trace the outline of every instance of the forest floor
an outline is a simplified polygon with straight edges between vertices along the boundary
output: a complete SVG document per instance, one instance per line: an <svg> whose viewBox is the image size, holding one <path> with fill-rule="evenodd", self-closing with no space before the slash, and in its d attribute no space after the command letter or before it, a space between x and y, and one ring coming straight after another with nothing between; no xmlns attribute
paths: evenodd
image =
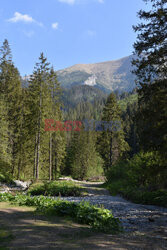
<svg viewBox="0 0 167 250"><path fill-rule="evenodd" d="M42 215L34 214L35 208L14 206L7 203L0 203L0 249L52 249L132 249L136 250L145 249L156 250L163 249L167 249L167 209L159 207L136 204L129 202L118 196L110 196L107 190L100 187L100 184L94 183L81 183L81 185L85 187L89 195L85 197L68 197L63 199L79 202L81 200L87 200L94 204L102 205L108 209L112 209L114 216L120 218L125 228L125 232L118 235L105 234L94 232L88 226L77 224L68 218L54 217L49 217ZM4 236L6 232L6 238Z"/></svg>

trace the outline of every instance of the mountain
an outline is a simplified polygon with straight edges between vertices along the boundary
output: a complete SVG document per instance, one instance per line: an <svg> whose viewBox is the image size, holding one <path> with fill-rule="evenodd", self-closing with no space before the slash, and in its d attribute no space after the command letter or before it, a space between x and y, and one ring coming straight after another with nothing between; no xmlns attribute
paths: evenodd
<svg viewBox="0 0 167 250"><path fill-rule="evenodd" d="M131 92L135 87L135 76L131 73L132 69L131 62L133 56L129 56L118 60L92 64L77 64L71 67L61 70L57 71L58 80L64 88L70 88L77 85L85 85L95 87L100 89L106 92L117 91L121 92L126 91Z"/></svg>

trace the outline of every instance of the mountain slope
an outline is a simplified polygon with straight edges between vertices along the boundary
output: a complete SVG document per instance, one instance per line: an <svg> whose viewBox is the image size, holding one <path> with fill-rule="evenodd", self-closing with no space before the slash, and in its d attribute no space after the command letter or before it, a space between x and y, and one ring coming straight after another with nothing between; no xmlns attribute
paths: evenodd
<svg viewBox="0 0 167 250"><path fill-rule="evenodd" d="M132 69L131 62L133 56L129 56L118 60L99 63L91 64L78 64L68 68L61 70L57 71L58 79L64 88L71 88L72 86L79 85L87 85L96 87L106 91L116 91L114 90L123 91L130 91L135 87L134 76L131 72Z"/></svg>
<svg viewBox="0 0 167 250"><path fill-rule="evenodd" d="M107 96L104 92L91 86L85 86L81 85L83 86L76 86L69 89L64 89L62 99L63 105L64 103L65 108L68 107L74 108L77 104L82 103L94 103L96 99L98 102L106 100Z"/></svg>

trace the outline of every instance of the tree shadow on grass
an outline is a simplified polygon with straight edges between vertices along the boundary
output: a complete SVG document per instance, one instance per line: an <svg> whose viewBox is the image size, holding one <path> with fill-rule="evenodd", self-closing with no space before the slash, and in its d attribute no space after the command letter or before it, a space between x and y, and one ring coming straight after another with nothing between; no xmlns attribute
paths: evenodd
<svg viewBox="0 0 167 250"><path fill-rule="evenodd" d="M58 249L162 249L160 248L148 248L153 245L149 242L142 241L142 238L128 238L127 235L123 235L115 236L92 232L90 228L84 225L80 225L70 220L63 217L47 217L43 215L35 214L34 215L34 211L26 211L26 208L20 207L12 207L10 208L0 209L0 228L4 227L8 229L11 233L13 237L9 242L3 242L2 245L0 241L0 250L2 246L7 247L6 249L34 249L38 248L43 249L51 249L49 248Z"/></svg>

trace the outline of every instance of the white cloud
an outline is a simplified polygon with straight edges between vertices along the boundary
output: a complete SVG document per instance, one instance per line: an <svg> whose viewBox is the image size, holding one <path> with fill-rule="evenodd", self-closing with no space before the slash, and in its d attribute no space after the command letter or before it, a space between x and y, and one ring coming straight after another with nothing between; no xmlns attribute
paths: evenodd
<svg viewBox="0 0 167 250"><path fill-rule="evenodd" d="M38 22L30 16L27 14L22 14L18 12L15 12L13 17L7 20L9 22L15 23L19 22L30 23L35 23L39 25L39 26L43 26L43 24L39 22Z"/></svg>
<svg viewBox="0 0 167 250"><path fill-rule="evenodd" d="M59 2L66 3L72 5L77 2L75 1L77 0L58 0Z"/></svg>
<svg viewBox="0 0 167 250"><path fill-rule="evenodd" d="M92 37L96 36L96 31L92 30L87 30L85 34L86 35L90 37Z"/></svg>
<svg viewBox="0 0 167 250"><path fill-rule="evenodd" d="M25 35L26 36L29 38L30 38L36 33L32 30L30 31L23 31L23 32Z"/></svg>
<svg viewBox="0 0 167 250"><path fill-rule="evenodd" d="M59 24L58 23L57 21L56 23L52 23L52 28L54 29L58 29Z"/></svg>
<svg viewBox="0 0 167 250"><path fill-rule="evenodd" d="M95 30L89 30L91 29L84 31L82 34L82 38L86 39L90 39L91 37L91 39L96 37L97 34Z"/></svg>
<svg viewBox="0 0 167 250"><path fill-rule="evenodd" d="M94 2L92 1L100 3L104 3L104 0L58 0L59 2L66 3L70 5L72 5L81 3L85 3Z"/></svg>

